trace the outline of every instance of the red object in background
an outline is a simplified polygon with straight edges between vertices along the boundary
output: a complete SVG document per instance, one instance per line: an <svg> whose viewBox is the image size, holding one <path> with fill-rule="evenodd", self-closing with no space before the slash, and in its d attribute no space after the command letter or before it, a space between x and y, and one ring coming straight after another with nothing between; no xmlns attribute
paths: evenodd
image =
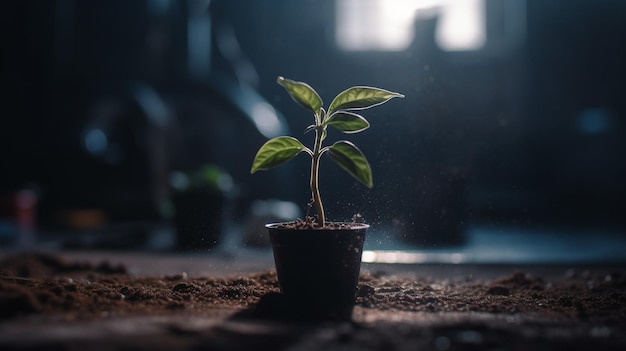
<svg viewBox="0 0 626 351"><path fill-rule="evenodd" d="M17 226L20 232L29 231L33 231L36 224L36 215L37 195L32 189L23 189L16 193L14 200L16 210L15 215Z"/></svg>
<svg viewBox="0 0 626 351"><path fill-rule="evenodd" d="M2 194L0 197L0 222L2 225L2 236L17 237L19 246L24 247L28 247L34 244L34 231L36 226L37 208L38 199L35 191L31 189L23 189L18 191Z"/></svg>

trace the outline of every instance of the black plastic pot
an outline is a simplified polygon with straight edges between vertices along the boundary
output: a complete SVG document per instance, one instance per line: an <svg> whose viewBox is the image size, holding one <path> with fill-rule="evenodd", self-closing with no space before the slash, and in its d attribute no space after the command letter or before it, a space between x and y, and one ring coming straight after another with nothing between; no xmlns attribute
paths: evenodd
<svg viewBox="0 0 626 351"><path fill-rule="evenodd" d="M347 227L332 229L301 229L285 228L284 223L266 224L272 246L280 288L285 300L302 314L301 318L350 320L353 309L360 270L361 259L366 230L370 225L349 223Z"/></svg>

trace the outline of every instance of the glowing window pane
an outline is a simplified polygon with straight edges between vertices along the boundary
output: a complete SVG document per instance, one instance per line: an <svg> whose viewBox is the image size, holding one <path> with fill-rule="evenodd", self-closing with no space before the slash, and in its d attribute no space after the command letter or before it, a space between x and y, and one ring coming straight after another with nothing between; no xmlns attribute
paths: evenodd
<svg viewBox="0 0 626 351"><path fill-rule="evenodd" d="M406 50L414 40L414 24L417 19L439 16L435 36L436 43L442 50L451 51L478 50L483 46L486 40L485 27L484 0L393 0L336 0L336 42L341 49L348 51L399 51Z"/></svg>
<svg viewBox="0 0 626 351"><path fill-rule="evenodd" d="M468 51L480 49L484 45L486 40L485 29L484 7L483 0L466 0L449 2L446 6L439 21L435 35L436 42L441 49L447 51Z"/></svg>

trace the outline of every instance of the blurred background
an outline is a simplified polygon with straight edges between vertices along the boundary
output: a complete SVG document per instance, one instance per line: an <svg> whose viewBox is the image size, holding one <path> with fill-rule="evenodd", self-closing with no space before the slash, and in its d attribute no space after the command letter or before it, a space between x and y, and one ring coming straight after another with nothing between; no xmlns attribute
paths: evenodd
<svg viewBox="0 0 626 351"><path fill-rule="evenodd" d="M70 248L102 248L205 251L225 246L266 246L263 223L304 216L310 196L308 187L309 161L305 154L276 169L249 175L254 153L269 138L287 133L310 144L313 136L303 131L313 120L275 81L279 75L313 85L327 105L337 93L353 85L373 85L407 95L363 113L372 125L366 132L347 136L366 153L373 170L375 187L367 190L326 158L321 165L321 191L329 219L343 221L358 214L372 226L364 261L470 260L545 259L622 259L626 238L626 64L626 2L615 0L542 1L538 0L278 0L270 2L248 0L12 1L2 2L2 115L0 129L0 242L7 247L49 244ZM328 141L346 137L330 130Z"/></svg>

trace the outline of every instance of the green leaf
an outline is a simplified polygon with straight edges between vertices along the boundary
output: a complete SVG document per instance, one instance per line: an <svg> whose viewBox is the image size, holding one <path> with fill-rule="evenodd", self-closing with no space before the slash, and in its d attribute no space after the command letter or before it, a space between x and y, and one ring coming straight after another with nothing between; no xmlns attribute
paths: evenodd
<svg viewBox="0 0 626 351"><path fill-rule="evenodd" d="M252 164L251 173L254 173L259 170L266 170L277 166L293 158L305 148L303 144L295 138L286 136L282 136L280 137L274 138L266 142L258 151Z"/></svg>
<svg viewBox="0 0 626 351"><path fill-rule="evenodd" d="M310 86L308 84L287 79L281 76L277 77L277 83L283 86L294 100L304 107L310 110L315 114L319 113L319 112L322 107L323 103L321 99L315 90Z"/></svg>
<svg viewBox="0 0 626 351"><path fill-rule="evenodd" d="M328 113L338 110L350 110L365 109L379 105L395 97L404 97L404 95L379 88L363 86L356 86L347 89L336 96L330 105Z"/></svg>
<svg viewBox="0 0 626 351"><path fill-rule="evenodd" d="M346 111L338 111L333 114L329 117L325 123L338 129L343 132L348 134L357 133L369 128L370 124L364 117L358 114Z"/></svg>
<svg viewBox="0 0 626 351"><path fill-rule="evenodd" d="M352 143L348 141L338 141L328 149L328 154L337 164L360 182L370 188L373 186L373 182L371 168L367 160L361 151Z"/></svg>

